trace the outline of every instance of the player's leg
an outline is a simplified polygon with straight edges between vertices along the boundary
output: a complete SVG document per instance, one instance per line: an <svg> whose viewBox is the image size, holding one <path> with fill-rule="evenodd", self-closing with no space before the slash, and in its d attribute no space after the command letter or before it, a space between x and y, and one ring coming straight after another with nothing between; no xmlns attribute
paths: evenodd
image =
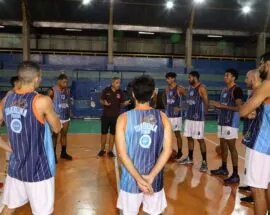
<svg viewBox="0 0 270 215"><path fill-rule="evenodd" d="M238 153L236 147L236 139L229 139L231 140L227 140L227 144L230 152L231 153L231 157L233 166L233 172L231 177L227 179L226 179L223 181L227 184L231 184L238 183L240 182L240 178L238 174Z"/></svg>
<svg viewBox="0 0 270 215"><path fill-rule="evenodd" d="M200 170L202 172L207 172L208 170L207 159L207 155L206 144L204 139L198 139L199 145L200 143L200 147L202 158L202 162Z"/></svg>
<svg viewBox="0 0 270 215"><path fill-rule="evenodd" d="M117 202L117 208L121 210L123 213L123 215L137 215L139 212L140 207L143 201L143 194L141 193L131 193L120 190Z"/></svg>
<svg viewBox="0 0 270 215"><path fill-rule="evenodd" d="M58 134L54 133L53 132L52 137L54 147L55 159L55 163L57 163L57 152L56 147L57 149Z"/></svg>
<svg viewBox="0 0 270 215"><path fill-rule="evenodd" d="M104 156L106 152L105 149L109 128L110 123L108 118L106 117L102 117L101 120L101 148L98 154L98 156L102 157L103 156Z"/></svg>
<svg viewBox="0 0 270 215"><path fill-rule="evenodd" d="M64 159L68 160L72 160L72 156L69 155L69 153L68 155L66 150L67 146L67 135L69 127L69 122L65 122L63 125L63 127L61 131L61 138L60 140L62 148L61 154L61 158Z"/></svg>
<svg viewBox="0 0 270 215"><path fill-rule="evenodd" d="M194 143L194 139L191 137L187 137L188 145L188 156L184 159L181 161L180 160L180 164L185 165L189 164L193 164L193 159Z"/></svg>
<svg viewBox="0 0 270 215"><path fill-rule="evenodd" d="M115 157L114 152L113 154L113 149L115 141L115 137L116 127L117 118L113 118L111 119L110 128L110 134L109 145L108 156L111 157Z"/></svg>
<svg viewBox="0 0 270 215"><path fill-rule="evenodd" d="M269 215L270 213L270 184L269 182L268 188L266 192L267 198L268 212Z"/></svg>
<svg viewBox="0 0 270 215"><path fill-rule="evenodd" d="M255 188L251 187L253 197L255 202L254 211L256 215L265 215L267 212L267 204L266 191L265 189Z"/></svg>
<svg viewBox="0 0 270 215"><path fill-rule="evenodd" d="M167 206L167 202L164 189L163 189L159 192L157 192L152 195L144 195L143 202L143 211L147 213L148 214L157 214L155 215L161 214L163 213Z"/></svg>
<svg viewBox="0 0 270 215"><path fill-rule="evenodd" d="M177 143L178 151L176 159L180 159L182 156L182 139L180 130L174 132L176 137Z"/></svg>
<svg viewBox="0 0 270 215"><path fill-rule="evenodd" d="M10 209L6 207L5 207L3 211L2 210L1 215L11 215L15 214L16 209Z"/></svg>

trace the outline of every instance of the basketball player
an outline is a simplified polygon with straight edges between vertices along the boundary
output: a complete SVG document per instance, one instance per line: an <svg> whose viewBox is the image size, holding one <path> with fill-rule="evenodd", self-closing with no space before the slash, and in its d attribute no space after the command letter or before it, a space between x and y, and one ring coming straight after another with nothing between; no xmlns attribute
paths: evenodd
<svg viewBox="0 0 270 215"><path fill-rule="evenodd" d="M103 114L101 118L101 129L102 133L101 138L101 149L97 156L101 157L104 156L106 153L105 149L108 133L110 129L109 147L108 150L108 156L112 158L116 156L114 155L113 151L113 148L115 139L115 135L116 123L117 119L120 114L120 110L121 106L122 105L126 107L130 104L130 101L124 101L124 95L120 88L121 83L120 78L114 76L111 86L104 89L101 96L100 102L103 106L104 107Z"/></svg>
<svg viewBox="0 0 270 215"><path fill-rule="evenodd" d="M165 75L168 85L165 89L163 93L162 100L166 110L166 114L167 116L170 120L172 126L172 130L174 131L177 141L178 151L176 158L177 161L181 161L180 160L182 156L182 139L181 135L182 123L182 109L181 111L182 103L182 96L185 96L186 94L184 87L177 85L176 80L177 75L172 72L170 72Z"/></svg>
<svg viewBox="0 0 270 215"><path fill-rule="evenodd" d="M246 163L244 183L251 187L252 192L255 202L255 206L254 210L255 214L262 215L266 214L267 212L270 213L270 141L269 143L270 135L270 67L270 51L261 57L260 76L263 81L262 85L258 87L248 102L243 105L240 109L240 115L243 117L255 118L244 136L243 143L248 149Z"/></svg>
<svg viewBox="0 0 270 215"><path fill-rule="evenodd" d="M256 70L252 70L248 72L246 76L245 82L249 90L252 90L251 95L250 93L249 98L252 97L252 96L257 88L261 85L260 73ZM245 135L252 124L254 125L253 123L253 119L248 119L247 117L244 121L243 137ZM251 194L249 196L241 198L240 200L243 202L249 203L253 203L254 201L254 200ZM251 190L250 186L242 186L244 187L239 187L239 190L247 192L251 192ZM249 150L247 147L246 152L246 159L248 159ZM249 160L245 161L248 162L248 161Z"/></svg>
<svg viewBox="0 0 270 215"><path fill-rule="evenodd" d="M67 152L67 135L69 126L71 111L71 99L70 92L68 89L68 78L66 74L62 73L58 76L57 81L57 85L53 87L53 88L49 90L48 94L52 100L54 105L54 109L58 116L62 125L62 128L60 133L61 137L60 138L60 142L62 147L61 154L61 158L67 160L72 160L72 156L70 156ZM58 134L54 133L53 133L53 139L55 155L55 160L57 164L56 148L57 146Z"/></svg>
<svg viewBox="0 0 270 215"><path fill-rule="evenodd" d="M239 109L242 104L243 100L243 90L234 83L238 78L238 72L234 69L229 69L225 71L224 80L226 87L222 90L221 95L220 102L210 101L210 105L213 106L219 110L218 115L218 136L220 139L221 151L222 161L222 165L219 169L210 171L212 175L220 175L227 176L229 173L227 167L227 165L228 149L230 150L233 167L233 171L232 176L224 180L224 184L234 184L240 182L240 178L238 174L238 153L236 147L236 140L238 137L238 131L240 122Z"/></svg>
<svg viewBox="0 0 270 215"><path fill-rule="evenodd" d="M116 141L118 154L123 164L122 168L121 189L118 200L117 207L122 210L124 215L137 215L142 203L144 212L153 215L162 214L167 205L163 184L163 169L171 154L172 150L172 134L170 122L165 115L161 111L150 108L150 100L153 95L155 87L155 81L149 76L140 76L133 81L133 96L136 101L136 105L135 109L122 114L117 121Z"/></svg>
<svg viewBox="0 0 270 215"><path fill-rule="evenodd" d="M38 65L29 61L25 61L19 65L17 72L21 86L20 89L9 95L2 100L0 108L0 121L4 119L7 125L8 135L12 150L10 158L7 177L4 189L3 204L6 205L2 214L7 215L15 213L15 209L22 206L29 201L32 209L32 214L37 215L48 215L53 213L54 203L54 175L55 168L53 150L53 146L49 127L47 121L55 133L59 132L61 128L60 122L56 114L53 109L53 105L50 98L46 96L39 95L35 90L39 85L41 78L41 72Z"/></svg>
<svg viewBox="0 0 270 215"><path fill-rule="evenodd" d="M193 160L194 140L199 140L202 157L202 163L200 171L205 172L208 170L207 164L206 153L206 145L204 139L204 125L205 115L208 111L208 96L206 87L200 83L200 74L196 71L191 71L188 76L189 82L189 86L187 94L187 102L186 119L185 124L184 135L188 140L188 146L189 150L188 157L179 164L193 164Z"/></svg>

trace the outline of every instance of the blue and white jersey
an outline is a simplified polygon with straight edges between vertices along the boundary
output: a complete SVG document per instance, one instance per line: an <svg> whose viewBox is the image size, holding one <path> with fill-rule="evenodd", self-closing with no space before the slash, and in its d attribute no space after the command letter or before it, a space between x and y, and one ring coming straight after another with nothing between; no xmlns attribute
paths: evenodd
<svg viewBox="0 0 270 215"><path fill-rule="evenodd" d="M60 120L68 120L70 117L71 106L70 93L68 89L67 89L60 91L61 90L57 87L53 87L54 97L53 96L54 109L57 114L58 115Z"/></svg>
<svg viewBox="0 0 270 215"><path fill-rule="evenodd" d="M179 96L178 91L178 87L180 87L176 85L176 87L172 89L168 88L166 95L166 105L167 103L166 115L170 118L178 118L182 116L182 111L174 112L174 107L181 107L182 105L182 96Z"/></svg>
<svg viewBox="0 0 270 215"><path fill-rule="evenodd" d="M200 95L199 90L201 86L202 88L202 84L201 84L194 88L191 87L191 85L188 89L186 101L187 105L186 115L186 119L194 121L204 121L205 119L204 110L204 106L202 97Z"/></svg>
<svg viewBox="0 0 270 215"><path fill-rule="evenodd" d="M163 148L164 132L164 127L161 114L159 110L149 109L151 110L132 110L126 113L127 115L127 123L126 128L125 137L127 148L127 152L135 167L141 175L148 175L156 164L159 157L161 153ZM121 186L121 190L131 193L141 193L141 192L135 180L123 165L122 167ZM154 192L160 192L163 188L163 170L156 177L152 185Z"/></svg>
<svg viewBox="0 0 270 215"><path fill-rule="evenodd" d="M49 179L55 175L55 169L53 145L49 126L40 118L35 106L35 102L39 95L35 92L24 93L16 92L7 96L4 104L3 113L7 128L12 151L9 162L8 171L9 176L24 182L37 182Z"/></svg>
<svg viewBox="0 0 270 215"><path fill-rule="evenodd" d="M221 126L227 126L235 128L239 128L240 120L240 116L239 112L235 112L230 110L222 109L221 108L218 112L218 125ZM234 91L237 86L235 85L229 89L225 88L222 90L220 98L220 103L227 106L236 106L236 104L234 96Z"/></svg>
<svg viewBox="0 0 270 215"><path fill-rule="evenodd" d="M252 120L242 142L243 144L249 148L264 154L270 155L270 99L267 99L261 106L256 109L256 119Z"/></svg>

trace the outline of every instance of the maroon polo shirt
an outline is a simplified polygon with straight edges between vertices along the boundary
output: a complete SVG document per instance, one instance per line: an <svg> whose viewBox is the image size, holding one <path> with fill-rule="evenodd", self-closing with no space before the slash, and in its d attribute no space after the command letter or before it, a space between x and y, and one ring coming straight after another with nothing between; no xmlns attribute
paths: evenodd
<svg viewBox="0 0 270 215"><path fill-rule="evenodd" d="M110 106L104 106L103 117L118 117L120 113L121 103L125 102L124 101L124 95L122 91L121 90L117 90L114 92L111 87L108 87L104 89L101 95L101 100L106 100L109 104L110 102Z"/></svg>

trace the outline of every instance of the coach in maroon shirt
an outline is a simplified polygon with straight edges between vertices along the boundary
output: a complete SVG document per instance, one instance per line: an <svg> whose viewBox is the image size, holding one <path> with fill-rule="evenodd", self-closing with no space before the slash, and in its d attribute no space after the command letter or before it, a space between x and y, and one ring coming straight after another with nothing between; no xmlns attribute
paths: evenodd
<svg viewBox="0 0 270 215"><path fill-rule="evenodd" d="M121 82L119 78L115 77L112 81L112 85L111 86L104 89L101 95L100 103L103 105L104 109L103 114L101 118L101 133L102 131L101 140L101 149L97 156L103 157L106 153L105 148L106 142L109 130L110 130L110 135L108 152L108 156L111 157L115 157L114 153L112 152L114 144L115 138L116 123L117 119L120 114L120 111L121 105L126 106L130 104L130 101L124 101L124 95L122 91L120 90L120 86Z"/></svg>

